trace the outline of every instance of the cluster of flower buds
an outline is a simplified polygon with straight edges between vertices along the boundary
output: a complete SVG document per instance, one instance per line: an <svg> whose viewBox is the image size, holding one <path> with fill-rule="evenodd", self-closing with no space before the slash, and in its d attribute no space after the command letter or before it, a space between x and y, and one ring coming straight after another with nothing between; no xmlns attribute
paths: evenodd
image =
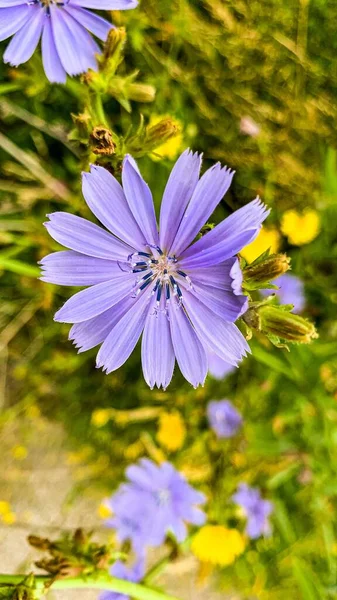
<svg viewBox="0 0 337 600"><path fill-rule="evenodd" d="M51 576L52 580L61 579L70 577L89 576L103 569L107 569L111 558L111 550L105 545L100 545L91 541L91 534L84 533L81 529L77 529L73 535L65 535L59 540L53 541L35 536L29 536L28 540L31 546L43 552L48 552L49 556L35 562L37 567L44 570Z"/></svg>
<svg viewBox="0 0 337 600"><path fill-rule="evenodd" d="M83 76L82 80L86 83L90 90L100 94L106 94L114 98L129 112L131 111L130 100L143 103L154 102L156 90L152 85L143 83L137 82L138 70L126 75L116 75L118 69L122 62L124 57L123 53L126 40L126 33L124 28L115 28L110 31L105 46L103 54L99 59L99 71L90 71Z"/></svg>
<svg viewBox="0 0 337 600"><path fill-rule="evenodd" d="M293 305L276 305L272 295L264 300L251 302L248 310L242 317L251 337L253 330L265 334L273 344L279 347L287 347L285 342L296 343L309 343L318 336L314 325L306 319L292 312ZM243 288L248 292L266 289L279 289L271 282L290 270L290 259L284 254L271 254L267 251L249 265L242 264L243 276Z"/></svg>

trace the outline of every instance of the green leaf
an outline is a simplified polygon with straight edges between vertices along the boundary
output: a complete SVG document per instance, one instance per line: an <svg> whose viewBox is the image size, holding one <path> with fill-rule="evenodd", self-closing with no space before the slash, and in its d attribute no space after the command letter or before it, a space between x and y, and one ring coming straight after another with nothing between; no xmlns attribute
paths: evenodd
<svg viewBox="0 0 337 600"><path fill-rule="evenodd" d="M293 558L292 562L293 570L294 575L299 587L300 588L303 600L322 600L323 596L323 591L315 579L312 570L307 567L303 561L298 558Z"/></svg>
<svg viewBox="0 0 337 600"><path fill-rule="evenodd" d="M277 357L269 351L264 350L261 346L254 347L253 356L259 362L266 365L271 369L286 376L289 380L296 381L298 378L294 372L292 371L290 366L286 364L283 360Z"/></svg>

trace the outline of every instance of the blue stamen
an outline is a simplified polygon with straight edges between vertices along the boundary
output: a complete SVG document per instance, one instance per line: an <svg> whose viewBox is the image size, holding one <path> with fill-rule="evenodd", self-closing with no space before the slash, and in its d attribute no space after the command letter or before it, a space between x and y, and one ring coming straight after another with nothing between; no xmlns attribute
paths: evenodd
<svg viewBox="0 0 337 600"><path fill-rule="evenodd" d="M161 297L162 291L162 286L161 283L158 287L156 300L157 304L158 305L159 305Z"/></svg>
<svg viewBox="0 0 337 600"><path fill-rule="evenodd" d="M147 244L150 248L156 249L161 256L164 254L160 247L155 245Z"/></svg>
<svg viewBox="0 0 337 600"><path fill-rule="evenodd" d="M138 290L138 293L144 289L150 284L152 280L151 279L147 279L147 281L144 281L146 282L142 284Z"/></svg>
<svg viewBox="0 0 337 600"><path fill-rule="evenodd" d="M153 276L153 272L151 270L149 273L142 278L142 280L146 280Z"/></svg>

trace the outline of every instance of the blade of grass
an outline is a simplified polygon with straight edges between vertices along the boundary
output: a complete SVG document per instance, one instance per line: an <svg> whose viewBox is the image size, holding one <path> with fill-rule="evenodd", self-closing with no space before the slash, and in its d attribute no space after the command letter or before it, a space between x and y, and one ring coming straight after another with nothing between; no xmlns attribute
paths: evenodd
<svg viewBox="0 0 337 600"><path fill-rule="evenodd" d="M11 156L25 167L34 177L42 182L48 189L52 191L54 195L64 201L69 200L69 192L66 186L61 182L53 178L41 165L39 161L34 158L29 154L21 149L4 135L0 131L0 147Z"/></svg>

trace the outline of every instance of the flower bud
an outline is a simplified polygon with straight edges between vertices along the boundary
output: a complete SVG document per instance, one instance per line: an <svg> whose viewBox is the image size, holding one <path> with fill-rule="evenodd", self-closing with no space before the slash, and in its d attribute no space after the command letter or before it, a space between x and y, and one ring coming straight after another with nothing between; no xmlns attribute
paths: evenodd
<svg viewBox="0 0 337 600"><path fill-rule="evenodd" d="M273 254L261 260L258 259L243 269L243 286L248 290L252 290L266 288L270 289L270 282L285 273L290 267L290 259L284 254Z"/></svg>
<svg viewBox="0 0 337 600"><path fill-rule="evenodd" d="M111 29L108 35L104 48L103 54L101 60L101 70L113 75L116 71L123 58L123 52L126 40L126 32L124 27L119 28L115 28Z"/></svg>
<svg viewBox="0 0 337 600"><path fill-rule="evenodd" d="M309 343L314 339L318 337L315 327L312 323L300 316L292 313L284 307L277 307L264 304L260 306L257 310L259 322L259 330L268 335L274 336L290 342L305 343Z"/></svg>
<svg viewBox="0 0 337 600"><path fill-rule="evenodd" d="M88 139L92 128L92 122L91 115L86 112L75 115L76 114L71 114L75 127L75 129L70 133L69 138L71 140L78 141L82 143L87 144Z"/></svg>
<svg viewBox="0 0 337 600"><path fill-rule="evenodd" d="M156 92L155 88L152 85L134 82L125 85L125 94L128 99L143 103L153 102L155 98Z"/></svg>
<svg viewBox="0 0 337 600"><path fill-rule="evenodd" d="M147 127L146 132L146 143L150 145L153 149L154 148L161 145L178 134L180 130L176 122L172 118L168 117L161 120L153 126Z"/></svg>

